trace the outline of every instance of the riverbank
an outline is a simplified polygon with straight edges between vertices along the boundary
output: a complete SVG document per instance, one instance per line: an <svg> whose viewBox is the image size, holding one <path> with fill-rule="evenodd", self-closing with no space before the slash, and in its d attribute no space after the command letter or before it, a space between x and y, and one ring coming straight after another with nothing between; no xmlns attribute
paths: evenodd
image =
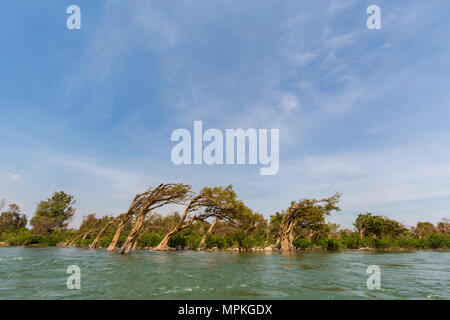
<svg viewBox="0 0 450 320"><path fill-rule="evenodd" d="M370 250L411 250L434 249L450 249L450 234L433 234L423 237L399 237L395 238L361 237L356 233L332 237L314 239L310 241L304 238L298 238L292 242L295 251L318 251L322 250L333 251L349 249ZM279 249L275 247L276 238L268 241L263 237L256 237L239 234L233 234L229 236L210 235L203 246L200 242L202 236L193 232L176 234L169 242L167 250L186 249L212 251L218 250L241 251L260 251L275 252ZM17 231L0 233L0 246L24 246L29 247L40 246L45 247L64 246L87 247L93 243L95 234L82 238L77 231L71 230L57 232L47 235L37 235L27 229ZM164 234L156 232L148 232L135 242L134 249L152 250L159 246ZM96 248L109 247L114 234L110 233L103 236L99 239ZM117 247L122 247L128 236L128 233L124 233L117 242Z"/></svg>
<svg viewBox="0 0 450 320"><path fill-rule="evenodd" d="M245 249L247 248L195 248L189 247L185 248L179 247L175 248L171 247L165 248L162 250L155 247L134 248L133 251L139 252L142 251L161 252L176 251L190 251L213 252L217 252L221 251L226 252L236 252L247 253L251 252L270 253L281 253L281 249L272 246L263 248L259 247ZM391 247L381 248L363 247L355 249L342 248L334 250L330 250L317 246L316 247L304 248L295 248L292 252L335 252L351 250L362 252L389 252L428 251L444 251L442 252L450 251L450 248L411 248ZM31 245L10 245L6 243L0 243L0 248L51 248L58 247L75 248L95 250L108 249L106 248L100 247L93 249L89 248L89 246L51 246L35 244ZM120 247L116 249L119 251Z"/></svg>

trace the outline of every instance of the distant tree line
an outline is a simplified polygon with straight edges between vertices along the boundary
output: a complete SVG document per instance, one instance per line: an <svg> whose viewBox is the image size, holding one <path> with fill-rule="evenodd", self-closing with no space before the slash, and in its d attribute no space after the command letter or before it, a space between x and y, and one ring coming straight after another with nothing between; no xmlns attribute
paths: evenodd
<svg viewBox="0 0 450 320"><path fill-rule="evenodd" d="M340 194L321 199L302 199L292 202L288 208L265 219L263 215L252 211L237 196L232 186L220 187L205 187L197 193L193 192L191 186L180 183L166 183L146 190L133 198L127 211L115 217L109 215L97 218L95 214L84 216L79 229L69 229L68 224L75 214L75 199L64 191L56 192L46 200L39 202L30 223L32 229L27 229L27 217L16 204L11 204L0 214L0 241L3 245L78 246L87 246L93 249L102 247L125 254L129 253L134 249L149 249L161 251L176 249L186 249L213 250L217 249L283 251L325 249L329 250L346 249L391 248L421 249L430 248L450 248L450 220L445 218L436 225L429 222L418 222L416 226L409 228L392 219L371 213L359 214L354 223L355 230L342 228L337 224L326 221L327 216L339 211ZM167 205L173 205L183 208L164 217L156 211ZM5 204L3 200L0 210L4 210Z"/></svg>

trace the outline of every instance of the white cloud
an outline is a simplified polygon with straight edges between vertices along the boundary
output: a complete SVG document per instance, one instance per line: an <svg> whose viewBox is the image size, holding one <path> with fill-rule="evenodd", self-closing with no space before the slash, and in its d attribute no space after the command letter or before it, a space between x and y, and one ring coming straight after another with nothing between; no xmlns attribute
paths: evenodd
<svg viewBox="0 0 450 320"><path fill-rule="evenodd" d="M355 0L332 0L330 4L328 8L328 9L331 13L335 13L336 12L344 9L356 2Z"/></svg>
<svg viewBox="0 0 450 320"><path fill-rule="evenodd" d="M310 53L304 53L300 54L294 54L292 58L293 61L295 65L300 67L306 65L310 62L315 58L316 58L316 54Z"/></svg>
<svg viewBox="0 0 450 320"><path fill-rule="evenodd" d="M281 98L279 105L281 108L287 111L291 111L300 108L301 105L300 100L297 96L291 93L286 93L282 95Z"/></svg>
<svg viewBox="0 0 450 320"><path fill-rule="evenodd" d="M20 175L18 174L11 173L7 173L7 176L13 181L19 181L20 179Z"/></svg>
<svg viewBox="0 0 450 320"><path fill-rule="evenodd" d="M334 48L338 48L351 42L352 40L357 34L356 32L351 32L353 33L342 34L344 35L335 36L328 40L327 45L330 47Z"/></svg>

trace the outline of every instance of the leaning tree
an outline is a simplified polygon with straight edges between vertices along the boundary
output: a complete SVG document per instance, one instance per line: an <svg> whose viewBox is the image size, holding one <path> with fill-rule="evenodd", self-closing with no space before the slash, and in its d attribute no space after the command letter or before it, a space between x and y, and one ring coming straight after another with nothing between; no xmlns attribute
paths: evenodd
<svg viewBox="0 0 450 320"><path fill-rule="evenodd" d="M90 249L95 249L98 243L103 235L109 227L115 223L116 219L112 218L109 219L109 220L103 228L99 231L97 235L93 241L90 245Z"/></svg>
<svg viewBox="0 0 450 320"><path fill-rule="evenodd" d="M182 184L161 184L155 188L150 188L144 192L136 195L133 199L127 211L118 217L119 222L116 231L112 240L108 248L109 251L115 251L121 235L126 225L132 221L133 217L142 216L141 220L141 224L149 211L153 209L154 202L166 198L164 195L168 190L170 191L177 188L177 186L182 186L183 189L187 189L188 192L190 187ZM138 230L135 230L134 234L132 238L134 239L135 237ZM165 204L164 202L161 206Z"/></svg>
<svg viewBox="0 0 450 320"><path fill-rule="evenodd" d="M236 195L231 185L224 187L204 187L199 194L191 198L177 223L164 237L155 250L167 250L168 244L172 236L192 225L194 221L203 221L207 219L214 218L215 220L212 224L203 238L201 242L205 243L206 239L212 232L214 227L220 219L234 224L234 222L244 206L243 201L236 199Z"/></svg>
<svg viewBox="0 0 450 320"><path fill-rule="evenodd" d="M185 203L192 193L191 190L191 186L180 183L176 184L172 183L162 184L155 188L151 188L145 192L143 196L138 199L139 204L137 209L135 209L131 215L136 214L136 221L121 250L121 254L126 254L130 252L135 242L143 227L145 219L149 213L158 208L170 204L180 205Z"/></svg>
<svg viewBox="0 0 450 320"><path fill-rule="evenodd" d="M339 211L340 209L337 205L341 195L337 193L331 197L318 200L314 199L303 199L297 202L293 201L288 209L283 212L279 232L279 237L277 241L277 246L283 251L293 251L294 249L293 243L294 239L294 229L298 227L310 229L315 228L316 226L325 222L325 216L329 215L333 211Z"/></svg>

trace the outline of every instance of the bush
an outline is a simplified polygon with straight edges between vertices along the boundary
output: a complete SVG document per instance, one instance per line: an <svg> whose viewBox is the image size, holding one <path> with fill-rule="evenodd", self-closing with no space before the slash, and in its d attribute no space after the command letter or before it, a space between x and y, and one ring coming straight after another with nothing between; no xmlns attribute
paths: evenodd
<svg viewBox="0 0 450 320"><path fill-rule="evenodd" d="M352 236L347 235L343 235L340 240L341 244L344 248L353 249L358 249L360 245L359 238L356 238Z"/></svg>
<svg viewBox="0 0 450 320"><path fill-rule="evenodd" d="M152 232L153 233L148 233L143 236L138 242L139 246L144 247L156 247L161 241L163 237L159 234Z"/></svg>
<svg viewBox="0 0 450 320"><path fill-rule="evenodd" d="M326 238L324 244L324 248L326 248L326 250L333 251L338 250L339 248L339 243L337 239L331 238Z"/></svg>
<svg viewBox="0 0 450 320"><path fill-rule="evenodd" d="M100 239L98 243L98 247L108 247L111 242L113 238L113 235L109 235L101 238Z"/></svg>
<svg viewBox="0 0 450 320"><path fill-rule="evenodd" d="M176 247L183 247L183 249L186 245L187 244L186 237L180 234L175 234L169 241L168 246L173 248Z"/></svg>
<svg viewBox="0 0 450 320"><path fill-rule="evenodd" d="M450 235L438 234L431 234L427 239L428 246L431 248L437 249L440 248L449 248L450 246Z"/></svg>
<svg viewBox="0 0 450 320"><path fill-rule="evenodd" d="M312 246L312 243L306 239L304 238L298 238L293 241L293 244L295 248L305 249L308 248Z"/></svg>
<svg viewBox="0 0 450 320"><path fill-rule="evenodd" d="M225 238L221 237L216 237L218 236L210 235L206 240L206 248L212 248L216 247L221 248L226 248L228 245Z"/></svg>
<svg viewBox="0 0 450 320"><path fill-rule="evenodd" d="M198 247L202 238L202 236L196 233L192 233L190 234L185 236L186 241L187 245L187 246L191 247L196 248Z"/></svg>

